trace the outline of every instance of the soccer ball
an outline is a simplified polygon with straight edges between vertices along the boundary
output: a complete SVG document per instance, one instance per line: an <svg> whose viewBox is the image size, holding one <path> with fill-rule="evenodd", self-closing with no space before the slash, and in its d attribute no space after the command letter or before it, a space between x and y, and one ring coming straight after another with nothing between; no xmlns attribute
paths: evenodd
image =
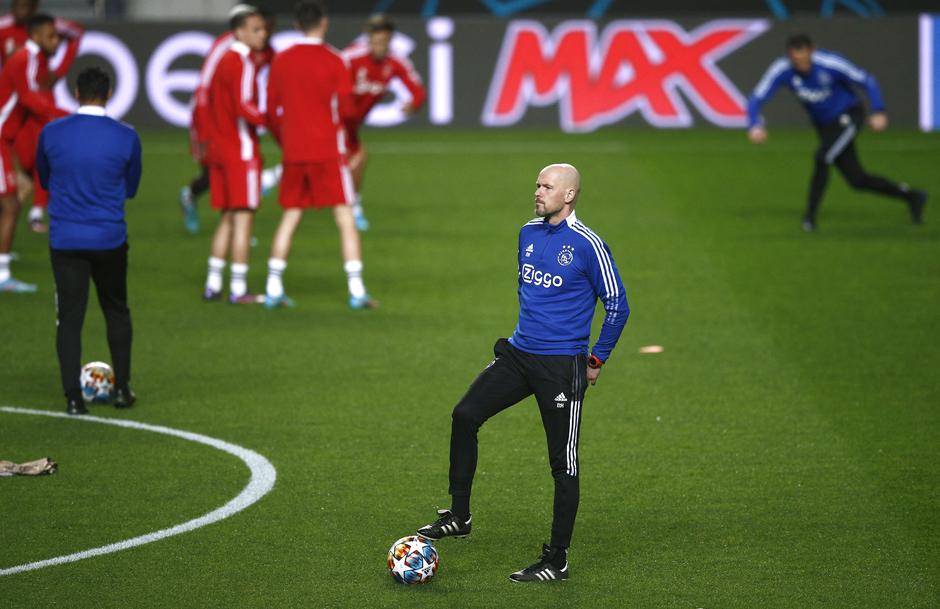
<svg viewBox="0 0 940 609"><path fill-rule="evenodd" d="M110 400L114 384L114 374L110 366L107 363L95 361L84 365L81 371L80 380L83 398L84 402L106 402Z"/></svg>
<svg viewBox="0 0 940 609"><path fill-rule="evenodd" d="M387 564L390 573L394 580L401 584L420 584L429 581L439 569L439 555L429 539L416 536L408 536L397 540L391 547L388 553Z"/></svg>

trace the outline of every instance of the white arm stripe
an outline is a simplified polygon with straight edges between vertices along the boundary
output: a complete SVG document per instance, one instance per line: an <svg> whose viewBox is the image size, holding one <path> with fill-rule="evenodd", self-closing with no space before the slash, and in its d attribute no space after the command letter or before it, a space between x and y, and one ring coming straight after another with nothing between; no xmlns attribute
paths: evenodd
<svg viewBox="0 0 940 609"><path fill-rule="evenodd" d="M242 57L243 68L242 75L241 91L242 101L248 102L252 100L254 73L254 66L251 60L247 57Z"/></svg>
<svg viewBox="0 0 940 609"><path fill-rule="evenodd" d="M826 67L841 72L856 82L863 83L867 78L867 73L843 58L825 53L819 52L813 53L813 60Z"/></svg>
<svg viewBox="0 0 940 609"><path fill-rule="evenodd" d="M37 81L38 63L37 56L32 53L28 53L27 76L27 82L30 89L34 91L39 90L39 86Z"/></svg>
<svg viewBox="0 0 940 609"><path fill-rule="evenodd" d="M619 290L613 270L612 262L600 238L580 222L576 222L572 227L575 231L583 236L591 243L601 269L602 276L604 280L607 298L613 302L613 310L608 312L612 320L617 317L617 309L619 305Z"/></svg>
<svg viewBox="0 0 940 609"><path fill-rule="evenodd" d="M224 54L231 46L231 40L226 43L218 44L210 53L203 66L200 80L202 85L208 86L214 74L218 64Z"/></svg>
<svg viewBox="0 0 940 609"><path fill-rule="evenodd" d="M789 66L788 59L780 58L773 62L759 82L754 91L755 95L761 98L765 97L776 78L786 70Z"/></svg>

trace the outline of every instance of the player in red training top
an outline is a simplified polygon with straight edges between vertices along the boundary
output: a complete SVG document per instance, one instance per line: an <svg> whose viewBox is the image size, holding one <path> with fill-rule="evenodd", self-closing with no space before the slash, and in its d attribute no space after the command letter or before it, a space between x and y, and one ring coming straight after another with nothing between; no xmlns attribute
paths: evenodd
<svg viewBox="0 0 940 609"><path fill-rule="evenodd" d="M235 40L219 60L208 90L208 103L211 110L204 124L208 144L207 157L210 167L210 190L213 209L221 210L220 221L213 237L204 299L209 301L221 298L224 268L231 249L231 271L229 303L240 304L256 303L258 298L248 293L246 280L254 213L259 207L261 159L257 129L265 124L265 118L257 107L258 93L255 65L251 57L251 52L263 50L266 39L266 27L264 17L256 10L240 13L231 19L230 24Z"/></svg>
<svg viewBox="0 0 940 609"><path fill-rule="evenodd" d="M354 81L353 97L354 115L346 124L347 138L347 161L354 180L356 199L353 208L357 227L361 230L368 230L368 224L362 208L361 189L368 154L360 141L358 132L373 107L380 102L387 92L390 84L396 78L402 82L411 94L412 100L404 105L402 110L409 115L420 109L426 98L426 93L419 76L408 59L390 54L390 44L395 31L394 25L385 15L374 15L367 23L365 31L367 36L366 42L353 44L342 52L349 63Z"/></svg>
<svg viewBox="0 0 940 609"><path fill-rule="evenodd" d="M13 147L21 169L29 175L29 179L24 179L20 185L20 199L24 200L33 190L33 207L29 213L30 226L34 231L45 232L46 227L43 221L44 209L48 202L48 195L39 183L35 168L35 154L40 132L45 123L32 116L20 131ZM19 49L23 47L29 37L28 26L31 18L38 12L39 0L12 0L10 13L0 17L0 60L4 63ZM66 46L61 61L56 68L49 73L48 77L39 82L40 92L54 105L55 100L52 88L57 80L66 76L77 55L84 28L80 24L57 16L54 21L54 26Z"/></svg>
<svg viewBox="0 0 940 609"><path fill-rule="evenodd" d="M41 93L39 83L48 77L48 57L55 52L60 40L52 16L37 14L32 17L29 28L29 38L22 49L12 55L0 70L0 291L13 292L32 292L36 290L35 285L23 283L11 277L9 266L13 239L20 206L17 190L16 174L13 163L13 144L31 116L43 122L68 114L57 108Z"/></svg>
<svg viewBox="0 0 940 609"><path fill-rule="evenodd" d="M219 61L234 41L234 35L229 31L216 38L206 55L200 71L199 83L192 96L192 114L190 127L191 155L200 167L200 173L180 189L180 203L184 219L184 226L188 232L196 234L199 230L200 224L196 202L201 195L209 189L209 167L206 157L208 145L204 125L211 110L208 106L208 87ZM260 51L251 53L257 73L270 64L276 54L270 44L270 38L276 24L275 15L264 9L258 9L248 4L238 4L229 11L228 20L241 13L257 11L264 16L266 24L266 34L265 47ZM281 171L280 166L263 170L261 180L263 194L278 184Z"/></svg>
<svg viewBox="0 0 940 609"><path fill-rule="evenodd" d="M296 24L305 37L277 55L271 67L268 86L268 119L271 131L283 150L283 171L279 199L283 209L282 218L273 240L266 288L265 305L269 308L293 305L284 293L282 278L293 237L306 209L331 207L340 235L351 306L355 310L375 306L364 287L359 237L350 205L354 195L351 175L345 163L345 140L342 121L351 117L352 80L347 66L339 53L322 41L328 28L328 19L321 3L308 0L297 3L295 10Z"/></svg>

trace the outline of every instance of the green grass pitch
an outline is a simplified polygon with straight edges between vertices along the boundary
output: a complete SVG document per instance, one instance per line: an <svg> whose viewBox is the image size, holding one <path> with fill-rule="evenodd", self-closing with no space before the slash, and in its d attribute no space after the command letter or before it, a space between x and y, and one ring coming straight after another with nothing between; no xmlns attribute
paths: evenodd
<svg viewBox="0 0 940 609"><path fill-rule="evenodd" d="M364 235L365 279L382 309L360 313L348 310L336 232L328 213L310 213L299 233L284 281L298 308L274 311L199 301L214 218L202 199L202 234L184 233L177 203L178 188L193 172L184 133L144 133L145 169L140 195L129 204L131 305L134 324L133 384L140 401L129 413L98 405L92 412L202 433L253 449L270 459L279 472L275 490L249 509L211 526L131 550L0 578L0 608L624 607L642 609L931 608L940 600L940 139L903 130L861 136L861 156L867 168L932 190L925 226L912 227L902 204L851 191L833 174L816 235L799 230L814 140L811 131L774 132L767 147L752 147L741 132L612 130L580 137L540 131L368 132L372 156L364 195L373 230ZM395 585L383 566L388 546L445 507L450 410L491 355L492 343L515 328L516 230L532 216L531 198L538 169L557 160L576 164L585 179L578 216L609 242L627 287L632 315L619 346L585 401L581 449L582 501L571 554L572 579L563 585L515 586L506 575L532 562L548 537L552 488L541 425L530 399L483 426L471 538L438 542L443 566L432 583L415 589ZM49 455L62 464L52 478L0 478L0 568L75 552L172 526L215 509L236 495L248 481L247 469L232 456L165 436L72 421L0 413L0 459L22 461ZM0 404L63 411L54 347L54 292L45 239L22 225L14 274L40 286L36 295L0 295ZM262 291L267 254L279 210L270 195L258 215L249 286ZM85 326L83 360L108 359L100 310L92 296ZM638 348L663 344L663 354L640 355Z"/></svg>

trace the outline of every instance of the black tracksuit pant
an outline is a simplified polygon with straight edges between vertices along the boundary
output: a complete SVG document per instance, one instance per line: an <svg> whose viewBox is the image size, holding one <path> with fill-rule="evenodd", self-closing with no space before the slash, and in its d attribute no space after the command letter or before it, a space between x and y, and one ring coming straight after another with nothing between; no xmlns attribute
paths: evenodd
<svg viewBox="0 0 940 609"><path fill-rule="evenodd" d="M880 176L867 173L861 166L855 144L855 140L863 125L865 116L864 111L859 105L844 113L834 122L816 127L821 143L815 154L813 175L811 179L806 216L814 222L827 185L831 164L835 166L842 174L851 187L910 201L911 192L898 184Z"/></svg>
<svg viewBox="0 0 940 609"><path fill-rule="evenodd" d="M555 487L551 545L564 548L569 547L579 502L578 442L581 408L586 386L586 355L531 355L516 348L506 339L499 339L494 346L495 359L475 380L453 411L450 457L450 495L468 500L477 463L477 431L486 420L534 393L538 403L547 440L550 465Z"/></svg>
<svg viewBox="0 0 940 609"><path fill-rule="evenodd" d="M63 388L68 399L81 399L80 377L81 365L81 333L87 306L90 279L94 281L100 305L105 317L108 342L111 354L116 387L127 387L130 377L130 367L132 331L130 314L127 302L127 254L128 248L126 244L111 250L63 250L51 249L51 260L56 286L57 330L57 351Z"/></svg>

